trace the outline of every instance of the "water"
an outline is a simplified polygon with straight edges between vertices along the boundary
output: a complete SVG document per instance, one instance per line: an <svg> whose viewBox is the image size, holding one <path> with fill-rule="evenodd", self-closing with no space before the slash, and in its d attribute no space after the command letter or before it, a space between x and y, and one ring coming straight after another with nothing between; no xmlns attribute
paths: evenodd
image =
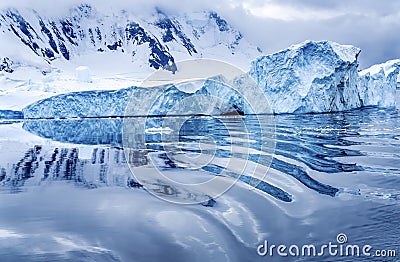
<svg viewBox="0 0 400 262"><path fill-rule="evenodd" d="M267 239L270 244L300 245L307 244L321 245L335 242L339 232L347 235L349 244L371 245L374 249L392 249L397 251L397 258L385 258L385 262L399 260L400 210L400 133L399 110L367 109L331 114L284 115L276 116L272 125L270 116L226 116L217 118L197 117L181 120L171 118L178 123L184 123L179 130L160 128L167 119L159 118L137 120L145 124L133 150L124 153L123 119L80 119L16 121L4 121L0 126L0 254L3 261L86 261L90 260L103 261L205 261L249 261L282 260L279 255L260 257L256 248ZM216 177L232 183L238 180L224 195L213 198L205 188L193 190L179 183L202 183ZM285 260L333 261L331 257L290 257ZM174 184L153 176L158 171L179 182ZM133 170L149 177L145 182L132 175L127 162ZM180 202L199 200L200 204L182 205L165 201L159 198ZM352 257L335 257L336 260L353 261ZM372 259L361 256L360 261Z"/></svg>

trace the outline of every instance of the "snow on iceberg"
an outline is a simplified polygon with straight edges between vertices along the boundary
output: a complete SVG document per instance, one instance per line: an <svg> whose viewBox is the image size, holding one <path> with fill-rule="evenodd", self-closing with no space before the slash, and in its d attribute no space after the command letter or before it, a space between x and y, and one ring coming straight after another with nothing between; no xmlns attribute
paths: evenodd
<svg viewBox="0 0 400 262"><path fill-rule="evenodd" d="M360 49L350 45L341 45L328 41L307 41L274 54L263 56L252 62L250 74L264 91L270 101L273 113L313 113L342 111L367 106L374 106L391 107L395 105L395 83L399 68L399 63L391 63L377 66L387 68L368 74L362 72L358 75L358 57Z"/></svg>
<svg viewBox="0 0 400 262"><path fill-rule="evenodd" d="M363 106L393 107L396 103L396 94L397 78L399 73L400 67L400 58L395 60L391 60L381 64L374 65L360 72L359 71L360 78L359 76L358 88L361 102Z"/></svg>

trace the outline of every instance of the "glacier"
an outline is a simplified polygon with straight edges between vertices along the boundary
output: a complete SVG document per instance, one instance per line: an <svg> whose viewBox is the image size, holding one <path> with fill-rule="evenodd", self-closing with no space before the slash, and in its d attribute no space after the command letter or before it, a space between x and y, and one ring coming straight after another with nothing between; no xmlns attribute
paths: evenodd
<svg viewBox="0 0 400 262"><path fill-rule="evenodd" d="M182 86L170 85L147 87L134 87L113 91L92 91L69 93L48 98L34 103L23 109L24 117L32 119L37 118L101 117L124 116L126 107L130 102L128 115L143 116L163 116L168 114L177 104L181 104L179 111L188 114L199 114L214 115L231 113L235 111L240 114L265 113L319 113L343 111L370 106L387 108L395 106L396 96L396 82L400 67L400 60L393 60L383 64L374 66L359 72L358 67L358 56L361 50L351 45L342 45L328 41L307 41L274 54L262 56L252 62L250 71L241 75L236 75L234 79L228 79L221 75L213 76L204 81L198 81L200 86L194 88L191 83ZM252 85L251 80L260 88L268 99L269 103L264 103ZM190 103L184 102L186 98L191 98Z"/></svg>

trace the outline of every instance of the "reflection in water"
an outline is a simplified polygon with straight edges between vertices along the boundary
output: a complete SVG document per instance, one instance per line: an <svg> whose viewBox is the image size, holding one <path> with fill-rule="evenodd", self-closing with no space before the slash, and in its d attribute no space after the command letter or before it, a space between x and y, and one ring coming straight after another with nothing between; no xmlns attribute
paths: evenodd
<svg viewBox="0 0 400 262"><path fill-rule="evenodd" d="M140 184L136 183L131 178L122 149L114 148L93 148L91 159L83 159L79 158L79 152L78 148L54 148L54 151L43 152L42 146L36 146L27 151L21 160L7 168L2 167L2 173L0 180L3 186L7 186L12 192L17 192L23 189L23 186L31 180L37 181L41 184L56 181L69 181L81 186L89 188L93 188L101 186L111 186L140 187Z"/></svg>
<svg viewBox="0 0 400 262"><path fill-rule="evenodd" d="M214 159L200 168L207 173L218 175L226 168L222 163L224 159L243 159L251 164L265 165L267 171L269 163L272 170L277 170L300 181L303 185L322 194L335 196L339 189L321 182L311 176L307 170L313 170L327 174L358 171L371 168L339 160L343 158L363 156L362 152L349 148L362 144L348 138L355 137L362 137L363 128L370 122L376 122L376 118L397 118L396 111L383 114L374 109L351 112L332 114L300 115L281 115L275 117L276 127L276 142L275 155L271 163L262 159L261 143L266 143L271 148L271 139L260 140L259 120L254 116L244 116L244 122L248 130L248 134L237 134L230 132L225 125L229 122L234 128L237 118L233 117L222 122L215 118L199 117L187 119L181 127L177 143L170 143L161 135L164 118L152 118L144 119L139 141L143 140L145 144L137 146L138 150L129 151L128 160L134 167L149 166L149 152L159 168L167 170L191 170L182 159L182 155L197 154L212 155ZM37 146L28 150L23 158L10 170L1 169L0 179L15 187L19 187L28 179L39 174L44 179L58 179L71 180L91 188L102 184L126 186L136 183L129 174L122 146L122 130L123 119L81 119L77 120L37 120L24 122L23 128L42 137L66 143L93 145L93 156L91 160L79 159L78 148L55 148L51 155L41 155L41 147ZM292 200L291 192L265 181L261 181L245 173L241 174L232 169L225 174L254 186L278 199L289 202ZM167 193L184 189L170 188L158 189ZM252 150L248 155L242 151L245 146ZM215 145L215 150L204 150L210 144ZM88 173L96 174L97 178L88 177ZM153 183L160 188L163 183ZM397 123L391 120L386 123ZM91 172L84 172L90 168ZM114 173L123 174L118 176Z"/></svg>
<svg viewBox="0 0 400 262"><path fill-rule="evenodd" d="M110 119L85 119L63 120L33 120L24 122L23 128L39 136L66 143L93 145L109 145L115 147L122 147L122 135L121 133L123 120L115 117L114 119L108 118Z"/></svg>

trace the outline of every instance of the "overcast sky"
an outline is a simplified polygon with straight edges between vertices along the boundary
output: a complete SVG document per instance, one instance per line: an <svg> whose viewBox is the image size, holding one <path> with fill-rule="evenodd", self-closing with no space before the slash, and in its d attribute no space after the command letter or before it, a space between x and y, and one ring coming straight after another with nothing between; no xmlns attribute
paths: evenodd
<svg viewBox="0 0 400 262"><path fill-rule="evenodd" d="M230 23L244 34L249 41L261 47L265 53L272 53L308 39L317 40L330 40L345 44L352 44L361 48L360 63L362 68L391 59L400 58L400 1L394 0L201 0L197 1L169 0L160 1L150 0L66 0L62 1L46 0L0 0L0 7L13 6L23 6L34 7L53 13L68 9L67 5L85 2L94 4L96 7L109 9L110 2L117 9L132 9L143 12L147 12L156 5L169 12L180 13L190 11L209 9L215 10Z"/></svg>
<svg viewBox="0 0 400 262"><path fill-rule="evenodd" d="M375 63L379 63L396 58L400 58L400 1L382 0L349 0L345 1L335 0L253 0L241 1L231 0L230 5L234 8L226 14L236 16L240 19L231 19L235 26L245 33L248 39L257 44L266 52L270 53L285 48L291 44L301 42L308 39L319 40L330 40L345 44L352 44L361 48L360 65L363 68Z"/></svg>

